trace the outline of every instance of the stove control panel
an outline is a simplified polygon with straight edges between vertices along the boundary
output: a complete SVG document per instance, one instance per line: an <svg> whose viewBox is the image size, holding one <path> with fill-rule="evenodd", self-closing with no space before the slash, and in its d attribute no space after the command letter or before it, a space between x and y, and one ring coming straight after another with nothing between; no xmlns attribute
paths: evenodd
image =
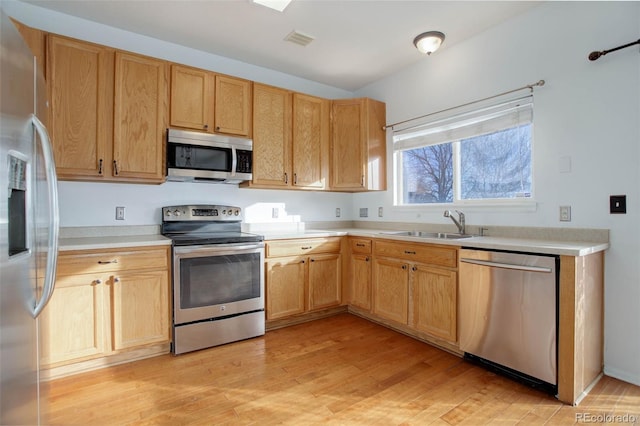
<svg viewBox="0 0 640 426"><path fill-rule="evenodd" d="M168 206L162 208L162 219L164 222L177 221L242 221L242 211L241 207L217 205L186 205L184 206Z"/></svg>

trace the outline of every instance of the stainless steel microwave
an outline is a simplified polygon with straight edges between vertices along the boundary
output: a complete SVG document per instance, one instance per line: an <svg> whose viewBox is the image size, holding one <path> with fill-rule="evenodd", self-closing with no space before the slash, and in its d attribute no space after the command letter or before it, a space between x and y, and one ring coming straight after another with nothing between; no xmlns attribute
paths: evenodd
<svg viewBox="0 0 640 426"><path fill-rule="evenodd" d="M173 129L167 129L167 181L207 182L236 184L252 179L252 139Z"/></svg>

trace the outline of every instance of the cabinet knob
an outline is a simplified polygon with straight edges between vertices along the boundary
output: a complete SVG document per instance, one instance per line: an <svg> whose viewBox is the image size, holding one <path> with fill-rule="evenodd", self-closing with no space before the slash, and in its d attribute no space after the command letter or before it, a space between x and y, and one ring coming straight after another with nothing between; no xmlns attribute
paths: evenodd
<svg viewBox="0 0 640 426"><path fill-rule="evenodd" d="M300 262L304 264L305 262L305 260L303 260Z"/></svg>
<svg viewBox="0 0 640 426"><path fill-rule="evenodd" d="M402 265L402 269L405 270L407 269L407 265Z"/></svg>
<svg viewBox="0 0 640 426"><path fill-rule="evenodd" d="M115 277L114 280L115 283L119 283L120 282L120 278L119 277Z"/></svg>
<svg viewBox="0 0 640 426"><path fill-rule="evenodd" d="M93 283L98 284L102 284L102 280L101 279L97 279L93 281L95 282Z"/></svg>
<svg viewBox="0 0 640 426"><path fill-rule="evenodd" d="M311 262L315 262L315 260L314 259L310 259Z"/></svg>
<svg viewBox="0 0 640 426"><path fill-rule="evenodd" d="M204 124L203 128L206 129L208 129L208 124Z"/></svg>
<svg viewBox="0 0 640 426"><path fill-rule="evenodd" d="M370 261L368 260L370 260L368 256L366 258L365 256L365 261L368 262Z"/></svg>
<svg viewBox="0 0 640 426"><path fill-rule="evenodd" d="M413 271L417 271L417 267L414 266L410 269Z"/></svg>

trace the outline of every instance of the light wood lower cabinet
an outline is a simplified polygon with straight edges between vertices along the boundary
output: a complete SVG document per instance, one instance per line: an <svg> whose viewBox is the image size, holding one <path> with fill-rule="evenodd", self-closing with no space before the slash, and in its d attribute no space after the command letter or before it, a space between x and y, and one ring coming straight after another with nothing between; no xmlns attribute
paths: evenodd
<svg viewBox="0 0 640 426"><path fill-rule="evenodd" d="M341 237L332 237L322 238L268 241L266 249L266 316L267 320L281 319L308 312L341 305L342 300L341 271Z"/></svg>
<svg viewBox="0 0 640 426"><path fill-rule="evenodd" d="M374 242L373 305L372 313L381 318L389 320L430 336L453 343L457 342L457 248L425 244L402 243L380 240Z"/></svg>
<svg viewBox="0 0 640 426"><path fill-rule="evenodd" d="M350 264L350 274L349 278L350 286L350 305L356 306L366 311L370 311L372 296L371 292L372 274L372 259L371 255L372 239L354 238L350 238L350 249L351 253Z"/></svg>
<svg viewBox="0 0 640 426"><path fill-rule="evenodd" d="M41 318L41 365L45 369L101 357L106 357L127 350L170 341L169 268L169 246L157 247L131 248L116 250L93 250L61 252L59 256L55 291Z"/></svg>

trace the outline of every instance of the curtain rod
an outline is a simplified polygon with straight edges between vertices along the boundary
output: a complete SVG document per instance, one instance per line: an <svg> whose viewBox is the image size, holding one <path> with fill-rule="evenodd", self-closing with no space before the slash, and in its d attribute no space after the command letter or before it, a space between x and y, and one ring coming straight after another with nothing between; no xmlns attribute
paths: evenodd
<svg viewBox="0 0 640 426"><path fill-rule="evenodd" d="M391 124L386 125L382 127L382 130L393 129L393 127L402 124L412 121L420 119L433 115L474 104L516 92L523 90L528 89L532 92L534 87L539 86L544 86L545 82L544 80L539 80L538 82L524 86L481 99L473 101L453 107L434 112L424 115L405 120Z"/></svg>

